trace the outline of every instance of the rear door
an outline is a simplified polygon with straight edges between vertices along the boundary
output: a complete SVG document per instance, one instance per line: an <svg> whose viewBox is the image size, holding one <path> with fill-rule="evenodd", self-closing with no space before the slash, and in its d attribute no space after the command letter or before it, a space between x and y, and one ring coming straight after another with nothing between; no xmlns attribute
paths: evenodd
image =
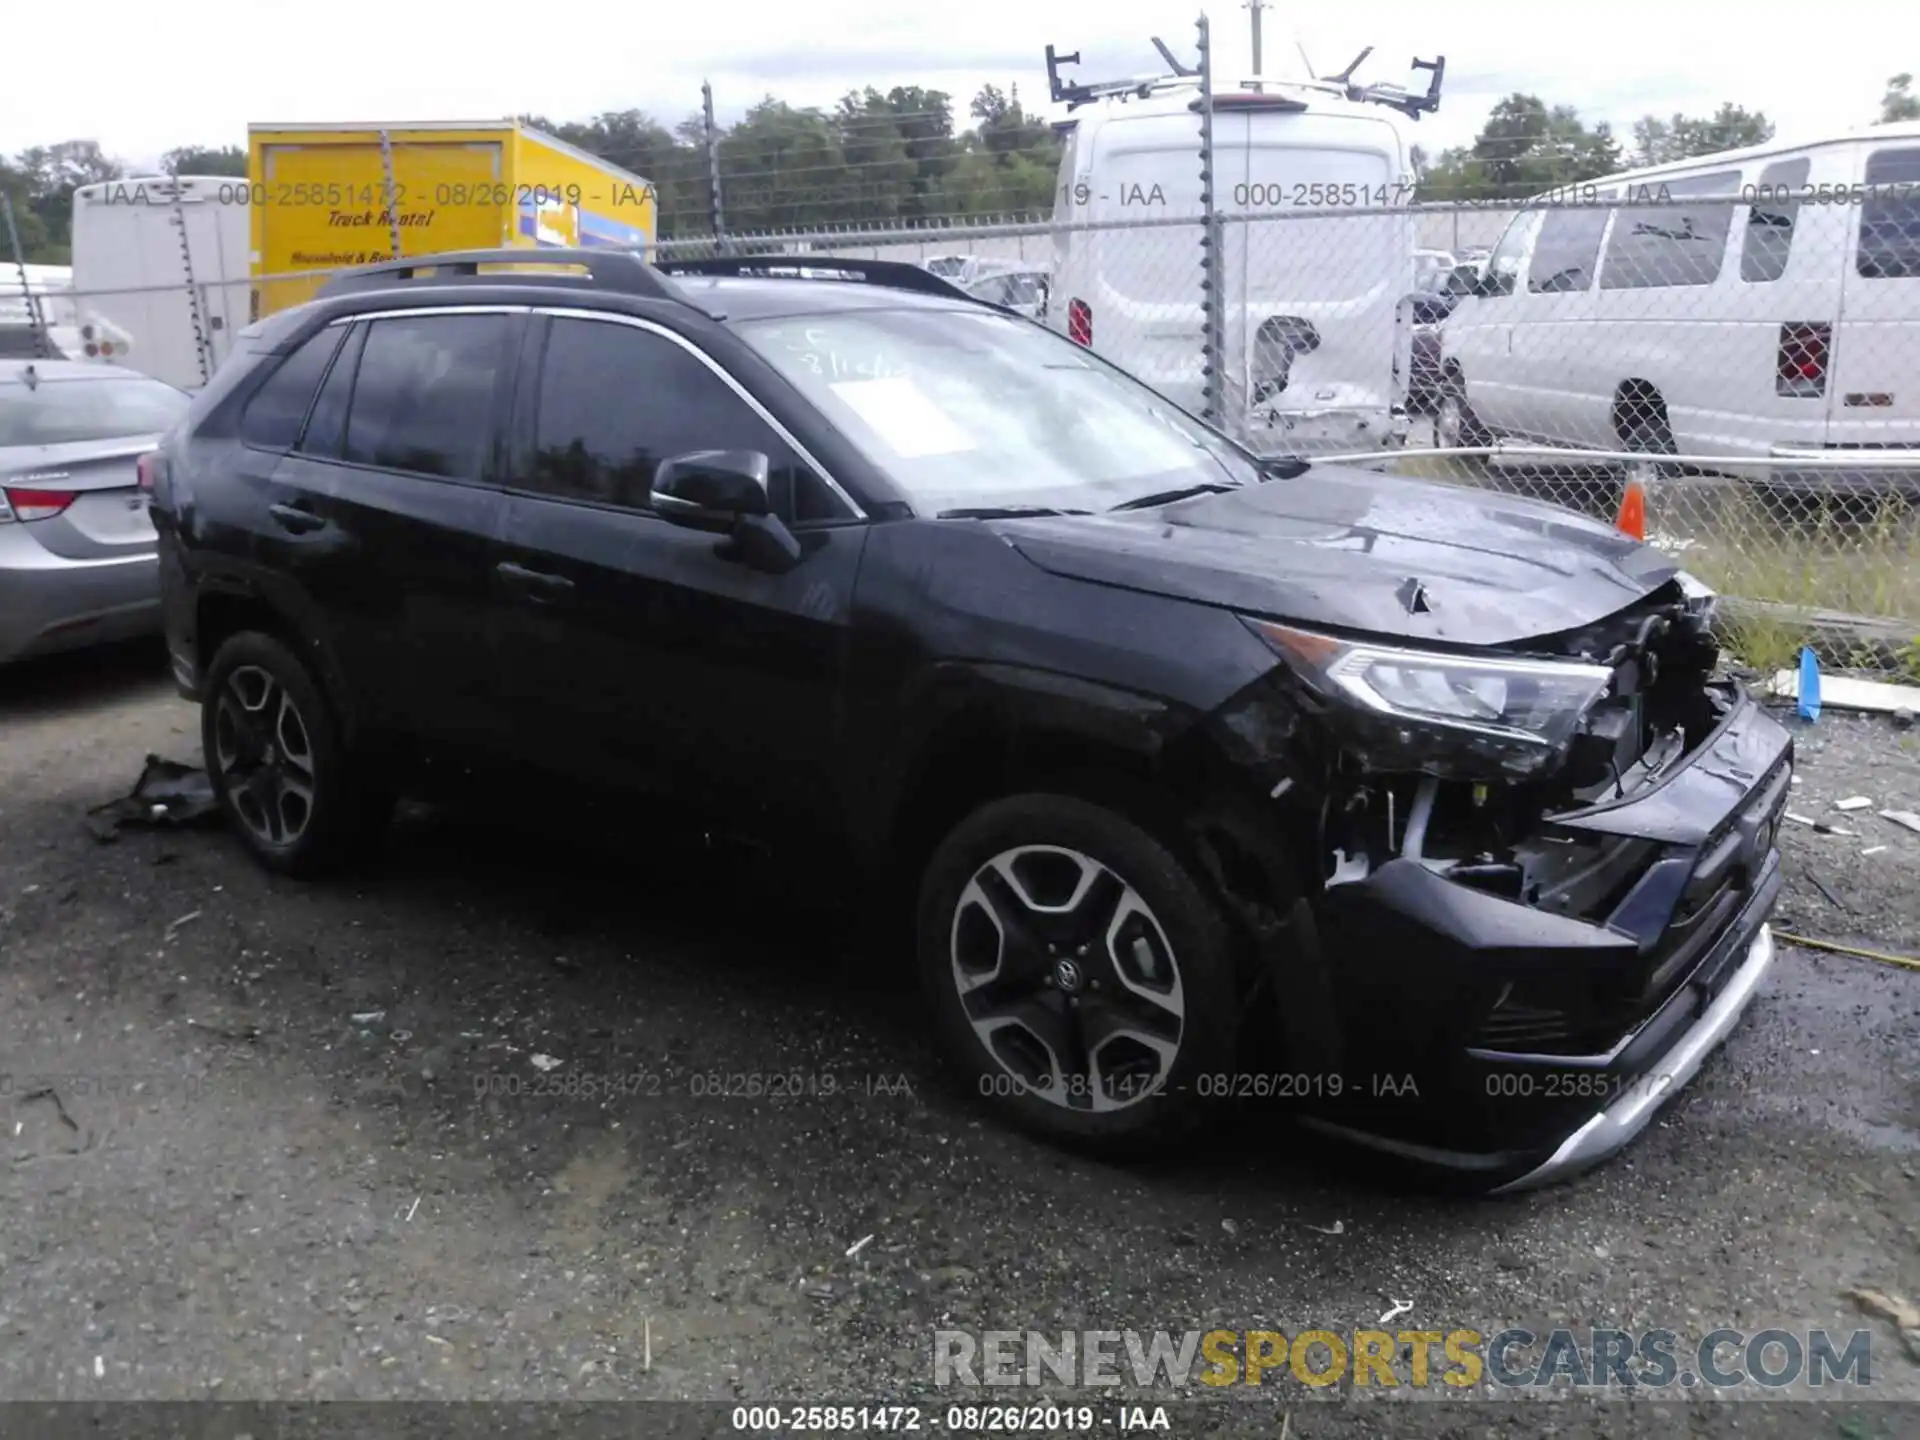
<svg viewBox="0 0 1920 1440"><path fill-rule="evenodd" d="M1906 141L1867 148L1859 179L1871 188L1853 212L1854 228L1844 277L1841 322L1832 350L1830 385L1834 442L1849 445L1920 445L1920 376L1911 357L1920 352L1920 142Z"/></svg>
<svg viewBox="0 0 1920 1440"><path fill-rule="evenodd" d="M807 827L837 812L833 781L843 722L841 685L855 573L865 534L764 414L687 342L658 326L606 316L556 315L531 340L517 415L498 589L503 600L499 665L513 685L515 723L541 755L584 778L676 793L741 819L744 829ZM770 574L727 556L718 537L673 525L651 509L650 486L659 461L688 450L759 449L770 458L772 502L803 544L802 561L785 574Z"/></svg>
<svg viewBox="0 0 1920 1440"><path fill-rule="evenodd" d="M380 724L466 751L513 751L491 648L495 538L502 502L498 481L501 424L511 392L513 359L525 316L506 310L464 309L442 312L403 312L359 322L325 379L297 447L274 473L280 498L269 513L276 545L297 553L309 598L322 615L360 702Z"/></svg>

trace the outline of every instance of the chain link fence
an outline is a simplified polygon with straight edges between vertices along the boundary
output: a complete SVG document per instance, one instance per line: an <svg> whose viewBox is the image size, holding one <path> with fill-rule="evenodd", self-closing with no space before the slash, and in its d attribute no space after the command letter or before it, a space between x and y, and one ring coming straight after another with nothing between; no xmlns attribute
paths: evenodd
<svg viewBox="0 0 1920 1440"><path fill-rule="evenodd" d="M1914 671L1920 620L1920 185L1815 204L1744 180L1700 194L1621 204L1582 198L1522 211L1510 206L1285 207L1216 217L1220 323L1217 385L1208 387L1201 216L1170 210L1102 222L1019 216L947 225L870 225L660 241L661 259L733 255L900 260L928 267L1081 341L1264 454L1308 454L1536 499L1614 521L1631 477L1644 486L1647 536L1724 594L1750 603L1736 608L1741 653L1757 666L1784 664L1810 635L1841 661ZM43 304L45 333L63 353L113 359L192 389L213 373L254 314L310 292L321 272L97 292L67 291ZM27 313L0 265L0 332ZM1448 248L1455 235L1473 236L1487 254ZM1009 274L1036 277L1025 288L997 283Z"/></svg>

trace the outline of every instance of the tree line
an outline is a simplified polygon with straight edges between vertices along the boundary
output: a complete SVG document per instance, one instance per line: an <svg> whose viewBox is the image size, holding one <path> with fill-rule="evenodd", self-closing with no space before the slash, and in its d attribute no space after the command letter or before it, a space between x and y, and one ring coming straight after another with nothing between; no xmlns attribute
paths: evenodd
<svg viewBox="0 0 1920 1440"><path fill-rule="evenodd" d="M768 96L716 135L722 218L729 232L914 224L1049 212L1053 204L1062 141L1047 121L1023 108L1017 90L986 85L971 99L963 124L949 93L912 85L849 91L832 108L802 107ZM1574 107L1518 92L1496 103L1473 143L1431 155L1416 145L1412 154L1420 201L1483 202L1518 198L1633 166L1657 164L1770 140L1775 126L1763 113L1728 102L1709 116L1644 116L1621 138L1605 122L1589 125ZM712 171L702 118L696 114L671 127L642 110L623 110L573 122L526 114L520 119L652 182L659 196L662 238L713 234ZM80 139L31 148L0 162L0 193L7 194L25 257L31 264L70 262L72 194L81 185L125 177L128 168L93 141ZM243 147L179 147L162 158L168 174L246 175L247 155ZM1891 76L1879 104L1881 122L1920 119L1912 74Z"/></svg>

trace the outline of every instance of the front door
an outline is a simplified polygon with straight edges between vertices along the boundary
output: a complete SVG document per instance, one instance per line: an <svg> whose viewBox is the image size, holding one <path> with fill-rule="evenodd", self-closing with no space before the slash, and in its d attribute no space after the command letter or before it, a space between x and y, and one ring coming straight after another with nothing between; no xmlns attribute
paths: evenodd
<svg viewBox="0 0 1920 1440"><path fill-rule="evenodd" d="M767 419L692 346L662 327L623 317L556 316L535 321L519 400L497 589L502 601L500 660L525 734L539 737L540 752L582 777L670 791L739 818L745 829L809 822L830 814L844 715L842 686L855 573L865 534ZM662 459L693 450L744 448L769 455L774 505L802 543L802 560L782 575L727 557L719 537L673 525L650 507L651 478Z"/></svg>

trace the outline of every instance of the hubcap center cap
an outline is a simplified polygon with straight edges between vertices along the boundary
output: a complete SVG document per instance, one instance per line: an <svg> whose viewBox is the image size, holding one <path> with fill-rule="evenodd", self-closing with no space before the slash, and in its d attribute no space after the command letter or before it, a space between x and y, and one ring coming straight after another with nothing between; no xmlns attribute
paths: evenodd
<svg viewBox="0 0 1920 1440"><path fill-rule="evenodd" d="M1069 958L1060 958L1054 965L1053 972L1056 985L1063 992L1069 994L1078 994L1085 986L1085 975L1083 969L1077 961Z"/></svg>

